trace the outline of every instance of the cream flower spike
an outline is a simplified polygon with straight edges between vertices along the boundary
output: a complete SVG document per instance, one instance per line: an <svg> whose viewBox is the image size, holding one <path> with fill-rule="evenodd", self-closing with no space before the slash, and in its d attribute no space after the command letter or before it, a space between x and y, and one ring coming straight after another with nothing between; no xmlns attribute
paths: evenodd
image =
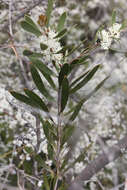
<svg viewBox="0 0 127 190"><path fill-rule="evenodd" d="M109 33L112 38L119 39L120 37L120 33L121 31L120 30L122 25L118 23L114 23L108 30L109 30Z"/></svg>

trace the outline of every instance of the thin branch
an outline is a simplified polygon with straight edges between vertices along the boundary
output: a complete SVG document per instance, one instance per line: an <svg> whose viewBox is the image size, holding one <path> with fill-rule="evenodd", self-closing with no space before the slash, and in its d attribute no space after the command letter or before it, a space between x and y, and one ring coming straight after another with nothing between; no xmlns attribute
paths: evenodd
<svg viewBox="0 0 127 190"><path fill-rule="evenodd" d="M102 153L103 154L101 154L94 160L89 164L86 167L71 183L69 188L67 189L69 190L74 189L77 190L81 190L81 184L85 181L90 180L90 178L98 172L108 164L113 161L117 159L127 148L127 135L122 139L115 145L111 147L107 148L107 151ZM75 189L75 186L77 186L77 188Z"/></svg>
<svg viewBox="0 0 127 190"><path fill-rule="evenodd" d="M12 25L12 6L13 0L10 0L9 5L9 31L11 36L13 36Z"/></svg>
<svg viewBox="0 0 127 190"><path fill-rule="evenodd" d="M37 0L33 3L30 3L28 7L29 8L27 8L20 13L16 16L12 18L12 22L13 28L14 26L19 19L21 18L30 11L38 5L43 2L45 2L45 0ZM8 21L3 25L1 27L0 32L3 32L4 30L6 33L9 25L9 21Z"/></svg>

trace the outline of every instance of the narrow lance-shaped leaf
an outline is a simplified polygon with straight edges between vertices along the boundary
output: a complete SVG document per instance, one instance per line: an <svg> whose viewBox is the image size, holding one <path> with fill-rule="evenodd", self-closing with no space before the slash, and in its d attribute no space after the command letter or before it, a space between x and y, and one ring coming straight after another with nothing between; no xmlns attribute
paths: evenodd
<svg viewBox="0 0 127 190"><path fill-rule="evenodd" d="M26 49L26 50L23 51L23 55L26 56L30 57L31 58L36 58L41 57L42 59L43 55L42 53L37 53Z"/></svg>
<svg viewBox="0 0 127 190"><path fill-rule="evenodd" d="M30 59L35 67L40 71L48 82L52 87L52 88L56 89L55 83L53 81L51 77L51 75L55 74L45 65L39 60L35 59Z"/></svg>
<svg viewBox="0 0 127 190"><path fill-rule="evenodd" d="M74 64L78 64L78 65L82 63L87 60L88 56L89 55L85 55L85 56L80 57L82 58L78 58L72 61L71 64L76 65Z"/></svg>
<svg viewBox="0 0 127 190"><path fill-rule="evenodd" d="M33 107L39 107L36 102L31 101L31 99L24 95L14 91L10 91L11 95L17 99L18 100L24 103Z"/></svg>
<svg viewBox="0 0 127 190"><path fill-rule="evenodd" d="M89 62L87 60L88 56L86 56L82 57L83 58L73 60L70 64L70 71L76 67L82 65L87 64Z"/></svg>
<svg viewBox="0 0 127 190"><path fill-rule="evenodd" d="M120 31L121 30L122 30L126 28L127 24L127 20L124 20L121 25Z"/></svg>
<svg viewBox="0 0 127 190"><path fill-rule="evenodd" d="M48 143L47 149L48 151L48 157L51 161L53 158L53 156L54 152L53 147L51 143Z"/></svg>
<svg viewBox="0 0 127 190"><path fill-rule="evenodd" d="M37 25L36 25L32 19L27 15L24 16L26 17L24 17L26 22L30 23L32 25L36 28L38 29Z"/></svg>
<svg viewBox="0 0 127 190"><path fill-rule="evenodd" d="M41 70L40 71L43 75L47 81L51 86L53 89L56 89L56 86L50 75L47 74Z"/></svg>
<svg viewBox="0 0 127 190"><path fill-rule="evenodd" d="M96 65L84 78L85 79L81 79L83 80L77 84L74 88L70 89L70 94L74 93L85 85L86 85L89 80L91 79L98 69L100 65Z"/></svg>
<svg viewBox="0 0 127 190"><path fill-rule="evenodd" d="M37 161L39 166L44 168L45 169L50 171L51 170L49 166L47 165L46 164L42 157L38 154L35 155L35 160Z"/></svg>
<svg viewBox="0 0 127 190"><path fill-rule="evenodd" d="M65 52L68 51L68 52L71 51L72 47L73 49L73 45L67 45L63 47L61 49L55 53L56 54L63 53L65 56Z"/></svg>
<svg viewBox="0 0 127 190"><path fill-rule="evenodd" d="M81 45L87 40L85 39L82 41L80 41L82 42L75 47L75 45L72 49L66 56L67 58L69 56L81 47Z"/></svg>
<svg viewBox="0 0 127 190"><path fill-rule="evenodd" d="M47 190L51 190L50 187L49 182L48 184L48 180L46 175L47 174L43 175L43 179L45 188Z"/></svg>
<svg viewBox="0 0 127 190"><path fill-rule="evenodd" d="M88 63L87 59L88 57L87 53L86 55L76 59L72 60L72 62L70 64L70 71L71 71L76 67L80 65L83 65Z"/></svg>
<svg viewBox="0 0 127 190"><path fill-rule="evenodd" d="M52 144L54 143L54 140L57 140L56 131L56 130L55 126L50 124L50 122L46 120L46 121L42 119L43 118L39 115L40 122L41 122L43 127L44 133L49 143Z"/></svg>
<svg viewBox="0 0 127 190"><path fill-rule="evenodd" d="M57 32L60 32L64 27L64 26L66 19L66 15L67 17L66 12L64 12L60 17L59 22L58 20Z"/></svg>
<svg viewBox="0 0 127 190"><path fill-rule="evenodd" d="M75 119L77 116L79 112L80 111L83 104L83 100L81 100L75 107L74 111L70 118L71 121L75 120Z"/></svg>
<svg viewBox="0 0 127 190"><path fill-rule="evenodd" d="M115 22L116 24L116 12L117 11L113 10L112 15L112 26Z"/></svg>
<svg viewBox="0 0 127 190"><path fill-rule="evenodd" d="M47 49L48 47L46 44L40 43L40 47L42 51L43 49L43 51Z"/></svg>
<svg viewBox="0 0 127 190"><path fill-rule="evenodd" d="M41 34L42 36L42 34L38 28L29 23L25 21L21 21L21 24L22 28L28 32L32 33L36 35L38 38Z"/></svg>
<svg viewBox="0 0 127 190"><path fill-rule="evenodd" d="M47 121L45 121L43 125L43 127L44 133L48 141L50 137L49 135L50 133L49 134L49 129L51 126L51 124Z"/></svg>
<svg viewBox="0 0 127 190"><path fill-rule="evenodd" d="M53 7L53 0L48 0L48 6L46 12L46 18L47 16L46 24L47 28L49 26L49 22L50 20L51 14Z"/></svg>
<svg viewBox="0 0 127 190"><path fill-rule="evenodd" d="M47 98L51 98L50 94L49 93L45 87L39 74L36 68L31 64L30 67L31 72L33 80L39 91Z"/></svg>
<svg viewBox="0 0 127 190"><path fill-rule="evenodd" d="M76 79L70 84L70 89L74 84L75 86L77 82L78 82L83 78L85 78L83 77L87 75L89 71L88 71L86 72Z"/></svg>
<svg viewBox="0 0 127 190"><path fill-rule="evenodd" d="M63 82L62 80L61 94L61 111L62 113L65 108L68 100L69 92L69 83L67 77L64 77Z"/></svg>
<svg viewBox="0 0 127 190"><path fill-rule="evenodd" d="M67 34L67 29L66 28L64 29L57 34L54 38L54 39L57 38L63 38L61 37L65 36L66 32Z"/></svg>
<svg viewBox="0 0 127 190"><path fill-rule="evenodd" d="M61 68L58 79L59 83L59 87L60 87L64 78L64 76L67 76L69 71L69 66L66 62Z"/></svg>
<svg viewBox="0 0 127 190"><path fill-rule="evenodd" d="M52 70L47 67L43 62L38 59L30 58L30 59L34 66L38 68L38 69L43 71L44 72L49 75L52 75L53 74Z"/></svg>
<svg viewBox="0 0 127 190"><path fill-rule="evenodd" d="M47 107L45 103L43 101L38 95L31 91L27 89L24 89L25 94L29 97L31 101L36 102L36 103L43 111L48 112L49 112Z"/></svg>
<svg viewBox="0 0 127 190"><path fill-rule="evenodd" d="M94 93L102 87L104 83L109 77L110 76L107 77L96 86L94 90L91 90L93 91L89 93L86 97L81 100L80 101L75 107L74 111L70 118L71 122L72 121L76 118L79 113L79 111L80 111L82 106Z"/></svg>
<svg viewBox="0 0 127 190"><path fill-rule="evenodd" d="M66 125L63 130L62 143L62 147L64 144L64 142L65 144L72 135L74 130L74 125Z"/></svg>

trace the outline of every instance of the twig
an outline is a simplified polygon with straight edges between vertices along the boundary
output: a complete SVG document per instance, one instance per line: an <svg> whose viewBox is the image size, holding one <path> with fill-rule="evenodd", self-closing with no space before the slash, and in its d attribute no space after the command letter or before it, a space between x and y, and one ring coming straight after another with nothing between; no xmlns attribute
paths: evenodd
<svg viewBox="0 0 127 190"><path fill-rule="evenodd" d="M57 146L56 157L56 161L57 175L56 181L55 185L54 190L57 190L58 181L59 179L60 173L59 169L60 171L60 153L61 139L61 111L60 113L61 109L61 89L59 89L58 92L58 117L57 115L58 119L57 129L58 137Z"/></svg>
<svg viewBox="0 0 127 190"><path fill-rule="evenodd" d="M41 135L40 128L40 120L37 114L36 113L32 113L33 117L34 115L36 119L36 131L37 139L37 143L36 152L38 153L40 146L41 141L41 137L40 133Z"/></svg>
<svg viewBox="0 0 127 190"><path fill-rule="evenodd" d="M45 0L37 0L34 2L29 4L29 7L24 10L23 11L13 18L12 19L11 25L12 23L13 27L20 18L21 18L30 11L38 5L43 2L45 2ZM3 25L1 26L0 33L2 31L3 33L3 31L7 32L8 27L9 23L8 21Z"/></svg>
<svg viewBox="0 0 127 190"><path fill-rule="evenodd" d="M11 36L13 36L12 25L12 4L13 0L10 0L9 5L9 31Z"/></svg>

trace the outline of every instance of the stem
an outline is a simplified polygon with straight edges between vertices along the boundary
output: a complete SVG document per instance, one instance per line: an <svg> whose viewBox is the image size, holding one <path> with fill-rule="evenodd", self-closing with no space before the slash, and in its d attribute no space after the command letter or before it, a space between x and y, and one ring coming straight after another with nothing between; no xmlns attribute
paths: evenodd
<svg viewBox="0 0 127 190"><path fill-rule="evenodd" d="M61 111L60 113L61 107L61 91L59 88L58 93L58 119L57 130L57 134L58 138L57 145L56 157L56 161L57 175L56 181L55 185L54 190L57 190L58 178L59 180L60 172L60 153L61 139L61 134L62 130L61 125Z"/></svg>

